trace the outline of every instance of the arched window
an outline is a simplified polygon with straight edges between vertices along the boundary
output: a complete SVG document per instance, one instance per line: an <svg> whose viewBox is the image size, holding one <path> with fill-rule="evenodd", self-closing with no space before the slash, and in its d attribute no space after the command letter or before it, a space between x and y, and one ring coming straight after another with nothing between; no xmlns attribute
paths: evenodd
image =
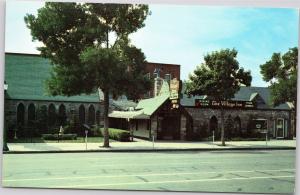
<svg viewBox="0 0 300 195"><path fill-rule="evenodd" d="M79 110L79 122L82 124L86 123L85 122L85 109L84 105L80 105Z"/></svg>
<svg viewBox="0 0 300 195"><path fill-rule="evenodd" d="M93 125L95 124L95 109L93 105L90 105L88 113L88 124Z"/></svg>
<svg viewBox="0 0 300 195"><path fill-rule="evenodd" d="M101 115L100 117L100 112L99 109L96 113L96 121L97 125L100 125L100 119Z"/></svg>
<svg viewBox="0 0 300 195"><path fill-rule="evenodd" d="M62 103L59 107L58 114L58 121L60 126L62 125L63 127L66 123L67 116L66 113L66 108Z"/></svg>
<svg viewBox="0 0 300 195"><path fill-rule="evenodd" d="M54 104L50 104L48 110L48 125L50 126L54 126L56 122L56 110Z"/></svg>
<svg viewBox="0 0 300 195"><path fill-rule="evenodd" d="M24 126L25 120L25 107L23 103L20 103L17 107L17 127L21 127L20 128Z"/></svg>
<svg viewBox="0 0 300 195"><path fill-rule="evenodd" d="M31 103L28 108L28 124L29 126L33 126L36 119L36 112L35 105L32 103Z"/></svg>

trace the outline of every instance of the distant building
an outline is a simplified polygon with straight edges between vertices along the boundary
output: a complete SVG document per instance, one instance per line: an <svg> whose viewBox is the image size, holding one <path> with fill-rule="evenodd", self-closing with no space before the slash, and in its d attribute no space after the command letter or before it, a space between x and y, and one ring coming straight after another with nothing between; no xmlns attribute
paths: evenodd
<svg viewBox="0 0 300 195"><path fill-rule="evenodd" d="M161 78L169 83L171 79L176 78L179 80L180 80L180 65L176 64L169 64L159 63L147 62L146 65L145 70L147 77L153 80L153 81L157 78ZM144 98L147 98L154 97L161 85L161 83L156 82L152 89L146 94L145 93Z"/></svg>

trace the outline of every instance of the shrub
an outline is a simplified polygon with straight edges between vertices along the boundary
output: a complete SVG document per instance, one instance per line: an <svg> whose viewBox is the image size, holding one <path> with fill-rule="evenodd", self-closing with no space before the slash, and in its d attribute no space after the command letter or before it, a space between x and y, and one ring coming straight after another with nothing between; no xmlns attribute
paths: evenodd
<svg viewBox="0 0 300 195"><path fill-rule="evenodd" d="M58 140L58 135L59 137L59 140L76 140L77 138L77 134L63 134L59 136L60 135L56 134L42 134L42 139L47 140Z"/></svg>
<svg viewBox="0 0 300 195"><path fill-rule="evenodd" d="M102 136L102 133L99 127L97 126L93 126L95 127L92 127L89 133L89 136L96 136L94 137Z"/></svg>
<svg viewBox="0 0 300 195"><path fill-rule="evenodd" d="M110 128L109 129L109 138L112 139L119 141L124 142L130 141L130 132L125 130ZM103 136L103 129L101 133L102 133Z"/></svg>

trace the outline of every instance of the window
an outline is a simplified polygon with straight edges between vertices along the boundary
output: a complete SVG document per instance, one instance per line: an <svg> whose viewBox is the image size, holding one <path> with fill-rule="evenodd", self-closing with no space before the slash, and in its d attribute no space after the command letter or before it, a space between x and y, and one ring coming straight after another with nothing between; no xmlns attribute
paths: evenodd
<svg viewBox="0 0 300 195"><path fill-rule="evenodd" d="M95 123L95 109L93 105L90 105L88 113L88 124L90 125L94 125Z"/></svg>
<svg viewBox="0 0 300 195"><path fill-rule="evenodd" d="M171 74L165 74L165 80L169 82L171 79Z"/></svg>
<svg viewBox="0 0 300 195"><path fill-rule="evenodd" d="M66 113L66 108L62 103L59 107L58 116L59 125L65 125L66 123L67 116Z"/></svg>
<svg viewBox="0 0 300 195"><path fill-rule="evenodd" d="M146 75L146 76L149 80L151 77L150 73L148 72Z"/></svg>
<svg viewBox="0 0 300 195"><path fill-rule="evenodd" d="M85 109L84 105L80 105L79 110L79 120L80 124L84 124L85 122Z"/></svg>
<svg viewBox="0 0 300 195"><path fill-rule="evenodd" d="M155 69L153 73L154 78L159 78L160 76L160 72L161 72L160 68L155 68Z"/></svg>
<svg viewBox="0 0 300 195"><path fill-rule="evenodd" d="M276 131L277 138L284 138L285 134L284 119L282 118L277 118L277 122L276 126L277 132Z"/></svg>

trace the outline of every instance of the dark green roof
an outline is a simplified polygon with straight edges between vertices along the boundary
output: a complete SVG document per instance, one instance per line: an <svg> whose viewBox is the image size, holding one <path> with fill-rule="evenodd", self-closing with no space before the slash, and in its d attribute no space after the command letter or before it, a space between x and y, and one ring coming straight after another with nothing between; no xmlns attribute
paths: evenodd
<svg viewBox="0 0 300 195"><path fill-rule="evenodd" d="M273 107L272 105L271 92L269 88L265 87L248 87L242 86L239 91L235 94L235 97L231 100L250 101L255 96L262 99L264 103L265 104L260 104L256 106L259 108L264 109L291 109L288 103L280 104L279 106Z"/></svg>
<svg viewBox="0 0 300 195"><path fill-rule="evenodd" d="M72 96L68 97L64 96L53 96L47 95L45 88L45 80L50 77L50 72L51 66L50 61L37 55L24 54L20 54L6 53L5 58L5 80L8 85L7 96L5 96L9 99L32 100L59 101L84 102L99 102L99 98L98 93L96 93L89 95Z"/></svg>
<svg viewBox="0 0 300 195"><path fill-rule="evenodd" d="M279 106L273 107L272 105L270 89L266 87L251 87L241 86L239 91L235 94L235 97L231 99L233 100L240 101L257 101L257 97L258 98L263 101L261 101L257 106L258 109L267 109L290 110L292 105L287 103L281 104ZM185 88L184 83L182 89L182 94L183 94L181 99L180 102L182 106L195 106L195 99L202 99L206 97L204 96L193 96L189 97L188 95L184 94Z"/></svg>

